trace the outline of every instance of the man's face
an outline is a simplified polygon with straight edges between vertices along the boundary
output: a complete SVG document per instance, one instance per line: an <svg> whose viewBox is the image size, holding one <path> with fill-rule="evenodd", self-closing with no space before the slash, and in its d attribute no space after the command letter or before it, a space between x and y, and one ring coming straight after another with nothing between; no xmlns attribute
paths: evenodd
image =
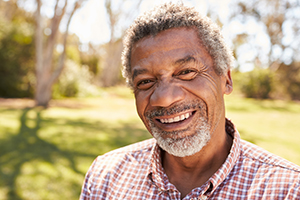
<svg viewBox="0 0 300 200"><path fill-rule="evenodd" d="M149 36L142 39L135 44L132 49L131 64L131 70L133 81L137 110L140 117L149 131L157 141L160 147L169 153L176 156L183 157L188 156L200 151L209 141L213 133L219 130L221 126L225 126L224 122L225 118L223 95L230 93L232 88L231 81L230 72L222 76L218 76L213 68L213 60L199 41L196 30L190 28L174 28L161 32L154 37Z"/></svg>

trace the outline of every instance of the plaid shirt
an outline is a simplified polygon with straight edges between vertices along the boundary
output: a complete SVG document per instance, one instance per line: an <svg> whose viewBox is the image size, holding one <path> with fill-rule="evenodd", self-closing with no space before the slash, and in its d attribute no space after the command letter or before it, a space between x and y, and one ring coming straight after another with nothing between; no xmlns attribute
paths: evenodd
<svg viewBox="0 0 300 200"><path fill-rule="evenodd" d="M226 160L216 173L211 176L207 182L200 187L193 189L188 195L184 197L184 200L191 199L218 199L222 200L227 199L267 199L271 200L286 199L300 199L300 167L290 162L268 152L259 147L240 139L239 133L235 130L233 144L229 155ZM173 184L169 182L168 178L161 164L160 155L161 150L154 139L151 139L115 150L98 157L93 163L86 175L80 198L81 200L90 199L118 199L122 200L127 199L157 199L161 200L174 199L180 199L180 193Z"/></svg>

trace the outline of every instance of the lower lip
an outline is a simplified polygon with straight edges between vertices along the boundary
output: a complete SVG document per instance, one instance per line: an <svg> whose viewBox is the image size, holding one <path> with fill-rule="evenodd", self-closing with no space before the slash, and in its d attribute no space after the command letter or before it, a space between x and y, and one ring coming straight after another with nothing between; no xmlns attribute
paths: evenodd
<svg viewBox="0 0 300 200"><path fill-rule="evenodd" d="M194 117L194 116L196 112L197 111L193 111L191 116L188 118L182 121L170 123L161 123L160 121L156 120L154 120L156 125L160 128L164 130L165 131L171 131L183 129L187 128L187 126Z"/></svg>

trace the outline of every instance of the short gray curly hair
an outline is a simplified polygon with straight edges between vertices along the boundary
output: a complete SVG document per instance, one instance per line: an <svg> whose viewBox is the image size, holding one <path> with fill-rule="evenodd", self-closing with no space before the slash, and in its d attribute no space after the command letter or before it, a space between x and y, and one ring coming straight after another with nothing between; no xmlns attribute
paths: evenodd
<svg viewBox="0 0 300 200"><path fill-rule="evenodd" d="M221 75L227 72L227 70L231 68L233 64L233 59L232 52L225 43L222 35L221 35L219 27L215 24L206 16L202 16L193 8L185 6L181 3L176 4L172 3L166 3L161 5L160 5L138 17L126 32L123 43L124 48L122 54L123 75L131 88L133 88L130 58L131 60L131 51L134 44L143 38L150 35L155 36L160 32L168 29L182 27L196 27L200 41L212 58L214 63L214 68L217 74Z"/></svg>

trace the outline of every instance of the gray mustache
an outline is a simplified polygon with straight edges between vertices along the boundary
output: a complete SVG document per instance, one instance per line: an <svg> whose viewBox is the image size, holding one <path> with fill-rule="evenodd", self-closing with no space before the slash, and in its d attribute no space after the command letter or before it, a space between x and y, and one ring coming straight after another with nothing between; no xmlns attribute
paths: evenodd
<svg viewBox="0 0 300 200"><path fill-rule="evenodd" d="M188 102L184 102L176 104L169 108L162 107L156 108L152 110L146 112L146 117L149 119L151 119L155 117L166 116L172 115L175 114L189 110L194 109L202 109L205 107L201 105L204 103L202 103L198 100L196 101Z"/></svg>

